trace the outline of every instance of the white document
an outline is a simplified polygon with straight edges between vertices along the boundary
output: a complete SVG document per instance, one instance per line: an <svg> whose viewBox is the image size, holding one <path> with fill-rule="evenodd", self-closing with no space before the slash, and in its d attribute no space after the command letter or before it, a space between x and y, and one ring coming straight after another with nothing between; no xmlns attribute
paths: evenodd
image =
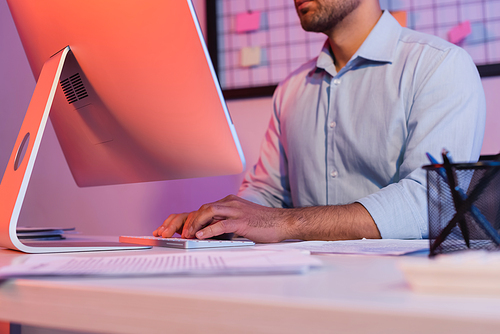
<svg viewBox="0 0 500 334"><path fill-rule="evenodd" d="M417 252L429 252L429 240L411 240L389 239L363 239L361 240L331 241L314 241L292 242L287 242L260 247L260 249L273 250L283 250L288 249L305 250L315 254L350 254L373 255L390 255L394 256L407 254Z"/></svg>
<svg viewBox="0 0 500 334"><path fill-rule="evenodd" d="M32 255L24 263L7 266L0 268L0 279L4 278L31 276L130 276L153 275L191 275L253 274L296 273L303 273L312 267L322 265L319 260L302 251L267 251L254 250L250 251L205 251L161 254L157 255L137 255L131 256L127 255L108 257L95 256L91 257L67 257L44 255Z"/></svg>

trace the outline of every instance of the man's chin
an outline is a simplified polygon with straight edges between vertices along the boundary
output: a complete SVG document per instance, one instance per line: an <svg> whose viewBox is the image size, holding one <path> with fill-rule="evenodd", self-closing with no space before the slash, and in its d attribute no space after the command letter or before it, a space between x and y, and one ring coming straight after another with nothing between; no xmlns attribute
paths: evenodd
<svg viewBox="0 0 500 334"><path fill-rule="evenodd" d="M299 17L302 28L307 31L311 31L312 28L313 30L315 25L314 23L311 19L311 18L306 15L308 14L304 14Z"/></svg>
<svg viewBox="0 0 500 334"><path fill-rule="evenodd" d="M301 19L301 25L303 29L304 30L308 32L322 32L322 30L318 30L318 29L317 25L311 22L307 21L302 21Z"/></svg>

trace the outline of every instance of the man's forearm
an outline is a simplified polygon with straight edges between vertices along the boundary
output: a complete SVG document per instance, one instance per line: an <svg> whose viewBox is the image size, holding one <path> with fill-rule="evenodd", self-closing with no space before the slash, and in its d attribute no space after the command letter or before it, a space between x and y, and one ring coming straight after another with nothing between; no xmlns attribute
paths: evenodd
<svg viewBox="0 0 500 334"><path fill-rule="evenodd" d="M382 238L375 223L368 211L360 203L352 203L354 204L331 206L320 206L289 209L288 216L287 230L286 233L290 239L315 240L345 240L367 238L371 239Z"/></svg>

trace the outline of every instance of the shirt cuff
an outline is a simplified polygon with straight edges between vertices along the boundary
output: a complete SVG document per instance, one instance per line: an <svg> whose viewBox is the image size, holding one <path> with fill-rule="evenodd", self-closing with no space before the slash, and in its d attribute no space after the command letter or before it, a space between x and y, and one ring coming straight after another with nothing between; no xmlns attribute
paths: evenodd
<svg viewBox="0 0 500 334"><path fill-rule="evenodd" d="M382 238L393 239L420 239L428 237L428 231L427 216L427 198L424 196L409 198L407 191L404 187L397 183L388 186L375 193L356 201L364 206L366 210L370 213L378 228Z"/></svg>

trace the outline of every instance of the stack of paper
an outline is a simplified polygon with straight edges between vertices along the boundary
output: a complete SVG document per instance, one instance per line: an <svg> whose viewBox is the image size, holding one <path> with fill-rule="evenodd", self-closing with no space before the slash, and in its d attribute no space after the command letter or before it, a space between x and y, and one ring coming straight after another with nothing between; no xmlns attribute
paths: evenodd
<svg viewBox="0 0 500 334"><path fill-rule="evenodd" d="M46 255L32 255L23 263L0 268L0 279L15 277L34 276L128 276L155 275L210 275L233 274L263 274L286 273L302 273L313 267L322 265L320 261L307 253L299 251L266 251L252 250L250 251L206 251L175 253L169 253L157 255L137 255L131 256L127 255L108 257L97 256L81 257L70 256L66 257Z"/></svg>
<svg viewBox="0 0 500 334"><path fill-rule="evenodd" d="M56 240L65 239L64 234L71 233L76 233L74 228L49 227L17 227L16 232L19 239L24 240Z"/></svg>
<svg viewBox="0 0 500 334"><path fill-rule="evenodd" d="M500 252L477 251L471 250L469 251L438 255L434 258L406 258L400 261L400 267L413 290L420 292L444 294L472 294L490 296L500 296Z"/></svg>

